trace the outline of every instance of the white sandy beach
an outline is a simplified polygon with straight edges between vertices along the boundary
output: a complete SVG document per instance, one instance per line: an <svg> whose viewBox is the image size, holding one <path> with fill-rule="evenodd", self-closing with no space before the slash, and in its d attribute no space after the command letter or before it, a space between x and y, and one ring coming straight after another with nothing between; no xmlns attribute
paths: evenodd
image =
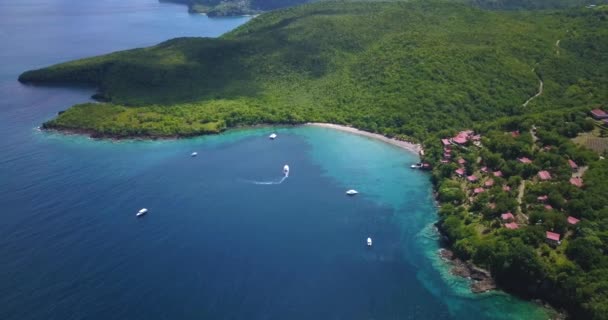
<svg viewBox="0 0 608 320"><path fill-rule="evenodd" d="M305 125L327 128L338 130L351 133L360 135L385 142L401 148L410 152L420 155L420 152L423 150L421 144L416 144L409 142L386 137L380 134L373 133L361 130L351 127L341 125L326 123L308 123Z"/></svg>

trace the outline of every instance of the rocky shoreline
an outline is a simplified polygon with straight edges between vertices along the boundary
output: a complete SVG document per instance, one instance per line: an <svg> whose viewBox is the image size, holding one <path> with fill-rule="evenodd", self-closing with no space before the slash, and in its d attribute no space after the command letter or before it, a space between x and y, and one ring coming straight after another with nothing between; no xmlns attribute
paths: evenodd
<svg viewBox="0 0 608 320"><path fill-rule="evenodd" d="M463 261L455 256L453 252L447 249L443 248L439 250L439 254L443 260L444 260L452 266L450 271L454 275L470 279L472 280L470 288L473 293L482 293L497 289L496 284L490 272L484 269L478 267L467 261Z"/></svg>

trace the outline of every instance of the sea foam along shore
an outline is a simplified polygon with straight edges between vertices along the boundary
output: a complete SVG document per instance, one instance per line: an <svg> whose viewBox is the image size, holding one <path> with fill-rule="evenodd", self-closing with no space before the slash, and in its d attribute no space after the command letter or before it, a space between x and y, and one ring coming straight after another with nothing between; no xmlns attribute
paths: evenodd
<svg viewBox="0 0 608 320"><path fill-rule="evenodd" d="M306 123L306 125L311 126L334 129L364 136L391 144L413 153L420 155L423 150L422 145L387 137L380 134L373 133L357 129L352 127L341 125L326 123Z"/></svg>

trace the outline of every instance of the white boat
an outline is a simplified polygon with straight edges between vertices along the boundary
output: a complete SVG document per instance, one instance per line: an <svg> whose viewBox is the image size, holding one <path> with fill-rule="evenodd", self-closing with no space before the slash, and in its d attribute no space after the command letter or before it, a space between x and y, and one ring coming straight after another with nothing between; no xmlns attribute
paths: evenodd
<svg viewBox="0 0 608 320"><path fill-rule="evenodd" d="M277 134L273 133L268 137L272 140L273 140L277 138Z"/></svg>
<svg viewBox="0 0 608 320"><path fill-rule="evenodd" d="M418 169L422 167L422 163L415 163L417 164L412 164L410 167L413 169Z"/></svg>
<svg viewBox="0 0 608 320"><path fill-rule="evenodd" d="M283 171L285 175L288 175L290 170L289 166L287 164L285 165L284 166Z"/></svg>
<svg viewBox="0 0 608 320"><path fill-rule="evenodd" d="M351 189L347 191L346 190L346 194L352 196L358 194L358 191L354 190L355 189Z"/></svg>
<svg viewBox="0 0 608 320"><path fill-rule="evenodd" d="M136 215L138 217L142 216L148 212L148 209L144 208L141 209L141 211L140 209Z"/></svg>
<svg viewBox="0 0 608 320"><path fill-rule="evenodd" d="M371 247L372 245L372 240L369 236L367 239L367 246Z"/></svg>
<svg viewBox="0 0 608 320"><path fill-rule="evenodd" d="M194 157L195 157L199 154L196 152L192 152L191 156Z"/></svg>

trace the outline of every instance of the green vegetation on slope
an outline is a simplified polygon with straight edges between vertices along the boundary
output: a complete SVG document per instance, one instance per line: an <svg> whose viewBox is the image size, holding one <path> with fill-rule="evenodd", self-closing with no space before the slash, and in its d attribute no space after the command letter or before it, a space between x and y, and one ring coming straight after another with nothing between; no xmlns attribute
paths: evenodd
<svg viewBox="0 0 608 320"><path fill-rule="evenodd" d="M607 100L608 90L605 79L607 64L599 52L607 52L605 10L581 10L569 12L525 13L486 12L460 5L429 3L340 3L328 2L302 6L265 14L219 39L184 38L171 40L153 47L133 50L57 65L49 68L24 73L19 80L27 82L84 82L98 85L105 100L115 104L140 107L143 112L148 104L163 105L169 108L149 110L160 117L172 117L172 108L185 105L202 107L210 103L235 102L225 105L212 121L222 121L229 126L264 122L288 114L287 122L323 121L348 124L379 133L423 139L431 132L448 127L470 126L474 121L487 121L499 116L518 115L528 112L600 103ZM537 76L542 76L545 83L545 94L525 108L520 105L538 89ZM91 122L88 129L110 134L109 128ZM124 109L106 108L103 104L89 107L116 113ZM560 40L559 55L555 43ZM120 137L119 129L111 132ZM70 110L58 118L69 116Z"/></svg>
<svg viewBox="0 0 608 320"><path fill-rule="evenodd" d="M264 14L219 39L185 38L171 40L149 48L137 49L62 64L22 74L20 81L43 83L87 83L97 85L106 103L76 105L44 125L48 128L82 130L102 136L122 137L141 136L184 136L216 132L235 126L265 123L329 122L352 125L361 129L424 142L427 160L435 166L433 176L443 203L441 227L450 237L458 254L492 270L502 286L518 294L541 297L569 309L577 318L606 318L608 263L603 254L607 248L608 213L603 209L608 188L605 182L606 163L584 150L577 149L569 139L590 128L584 114L593 106L608 101L608 62L603 56L608 50L608 12L606 8L529 12L492 12L452 3L422 2L321 2ZM467 160L467 174L478 173L482 164L504 172L504 178L496 178L496 186L507 184L516 190L525 181L522 204L518 203L517 192L503 193L499 187L471 198L469 189L476 186L454 178L455 163L439 163L443 152L438 139L469 127L483 134L483 149L471 148L453 151ZM583 189L574 189L568 182L567 158L588 166ZM528 217L517 231L504 230L496 215L511 210ZM544 232L550 228L568 236L557 249L543 245ZM546 191L556 209L552 214L539 210L533 199ZM550 170L556 179L542 184L534 178L539 169ZM567 214L582 218L580 229L566 227L564 220ZM540 78L544 83L544 92L524 108L521 104L537 92ZM523 155L535 159L531 166L522 166L514 159ZM539 128L537 142L527 133L534 123ZM521 138L511 138L504 131L520 129ZM490 211L483 205L492 201L497 206ZM551 144L556 150L543 149Z"/></svg>

